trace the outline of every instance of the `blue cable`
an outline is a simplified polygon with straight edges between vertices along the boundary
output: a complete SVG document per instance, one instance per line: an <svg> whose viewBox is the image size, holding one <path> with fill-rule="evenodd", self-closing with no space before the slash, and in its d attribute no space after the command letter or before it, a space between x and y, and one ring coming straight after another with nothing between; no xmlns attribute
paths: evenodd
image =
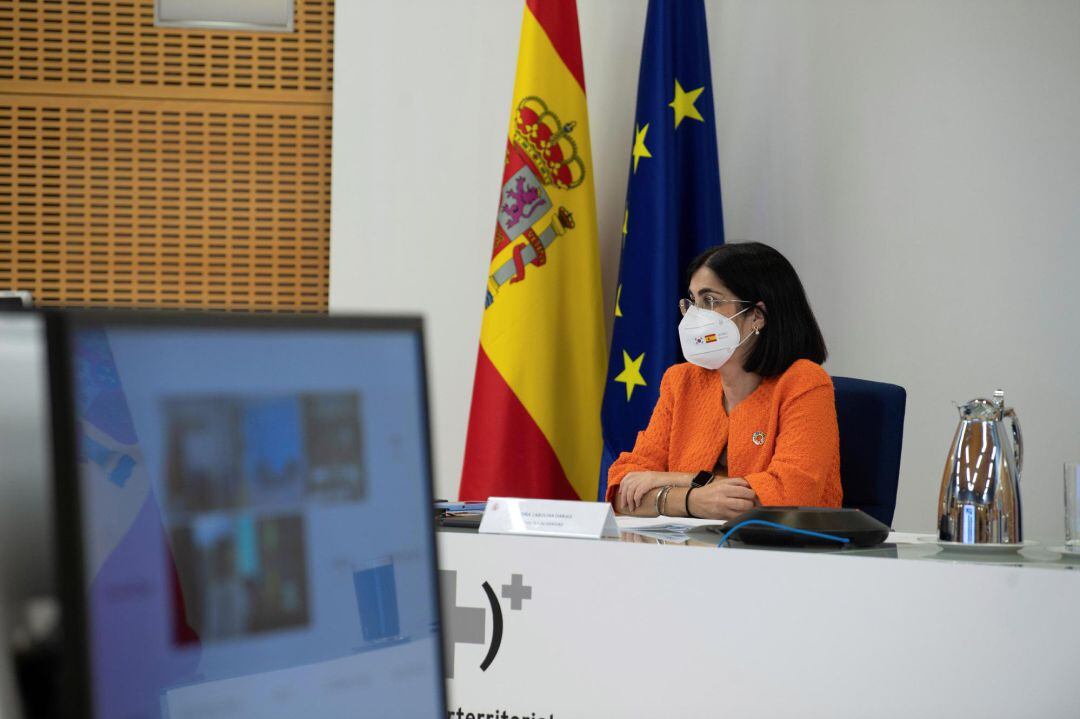
<svg viewBox="0 0 1080 719"><path fill-rule="evenodd" d="M806 530L794 528L770 521L754 519L750 519L741 522L726 530L717 548L722 547L735 532L742 527L749 525L754 525L767 526L793 533L837 542L843 544L847 544L850 540L847 538Z"/></svg>

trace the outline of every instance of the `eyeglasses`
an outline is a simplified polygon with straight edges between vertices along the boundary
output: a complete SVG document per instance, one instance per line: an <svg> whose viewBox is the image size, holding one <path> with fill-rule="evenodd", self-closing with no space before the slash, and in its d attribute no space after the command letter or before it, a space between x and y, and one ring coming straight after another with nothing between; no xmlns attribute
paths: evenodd
<svg viewBox="0 0 1080 719"><path fill-rule="evenodd" d="M681 314L685 315L692 306L696 306L701 309L717 312L720 305L729 303L740 304L753 304L752 302L743 300L720 299L711 295L705 295L696 303L688 298L683 298L679 300L679 307Z"/></svg>

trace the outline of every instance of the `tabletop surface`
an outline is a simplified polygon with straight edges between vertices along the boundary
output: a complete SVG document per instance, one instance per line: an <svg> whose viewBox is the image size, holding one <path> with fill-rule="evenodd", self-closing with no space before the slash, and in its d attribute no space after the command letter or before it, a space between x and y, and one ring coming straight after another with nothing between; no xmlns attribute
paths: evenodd
<svg viewBox="0 0 1080 719"><path fill-rule="evenodd" d="M732 540L724 547L738 550L805 553L887 559L1005 566L1068 571L1080 569L1080 551L1069 553L1063 551L1063 541L1041 540L1027 540L1022 548L1014 549L942 547L936 543L936 535L923 533L891 532L885 544L870 548L802 548L751 546ZM724 523L714 521L664 517L644 519L619 516L617 520L620 530L620 538L598 540L604 542L622 542L664 545L693 548L716 548L722 536L716 530ZM438 527L438 532L477 533L477 529ZM681 531L664 530L677 524Z"/></svg>

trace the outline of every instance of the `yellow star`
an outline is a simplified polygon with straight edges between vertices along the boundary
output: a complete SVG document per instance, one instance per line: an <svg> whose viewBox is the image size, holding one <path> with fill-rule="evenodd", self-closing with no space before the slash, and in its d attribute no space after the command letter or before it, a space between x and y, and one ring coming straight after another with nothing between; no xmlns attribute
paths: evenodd
<svg viewBox="0 0 1080 719"><path fill-rule="evenodd" d="M623 349L624 370L613 379L617 382L621 382L625 384L627 401L631 399L632 393L635 386L646 386L646 383L640 371L640 368L644 357L644 353L632 360L627 352Z"/></svg>
<svg viewBox="0 0 1080 719"><path fill-rule="evenodd" d="M624 210L624 220L622 228L622 233L625 237L628 231L628 208Z"/></svg>
<svg viewBox="0 0 1080 719"><path fill-rule="evenodd" d="M705 88L703 87L698 88L686 93L676 78L675 83L675 96L672 102L668 106L674 109L675 115L675 128L678 128L682 120L687 117L704 122L704 119L697 109L694 104Z"/></svg>
<svg viewBox="0 0 1080 719"><path fill-rule="evenodd" d="M617 289L617 294L615 308L615 317L619 318L623 316L620 306L621 295L622 285L620 284Z"/></svg>
<svg viewBox="0 0 1080 719"><path fill-rule="evenodd" d="M634 172L636 173L639 161L642 157L651 158L652 156L645 144L645 140L646 134L649 128L648 122L643 128L636 126L634 146L633 145L632 155L634 159Z"/></svg>

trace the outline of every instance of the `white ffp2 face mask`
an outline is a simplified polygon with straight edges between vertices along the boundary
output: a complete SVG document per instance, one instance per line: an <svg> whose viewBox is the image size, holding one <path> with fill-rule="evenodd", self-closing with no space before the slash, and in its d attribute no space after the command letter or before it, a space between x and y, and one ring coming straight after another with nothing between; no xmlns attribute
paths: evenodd
<svg viewBox="0 0 1080 719"><path fill-rule="evenodd" d="M717 312L691 306L683 317L678 327L682 351L687 361L706 369L715 370L723 366L730 358L738 347L750 338L752 333L742 340L737 325L729 318ZM735 317L753 307L748 307L732 316Z"/></svg>

